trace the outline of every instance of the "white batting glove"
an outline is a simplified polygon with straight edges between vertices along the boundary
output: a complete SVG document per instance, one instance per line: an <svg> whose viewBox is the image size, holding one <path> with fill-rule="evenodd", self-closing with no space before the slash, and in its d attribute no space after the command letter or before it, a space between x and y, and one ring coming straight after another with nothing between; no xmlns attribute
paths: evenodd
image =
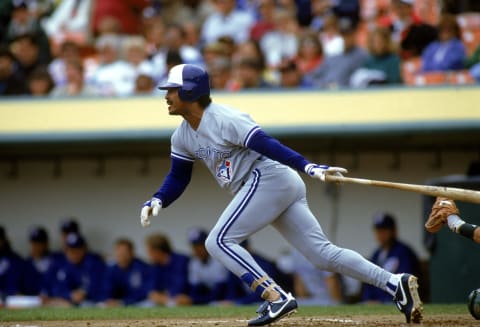
<svg viewBox="0 0 480 327"><path fill-rule="evenodd" d="M305 171L310 177L319 179L324 182L325 182L325 176L328 175L332 175L342 177L344 176L342 174L348 173L348 170L344 168L340 167L330 167L332 166L314 164L310 163L312 164L307 164L305 167Z"/></svg>
<svg viewBox="0 0 480 327"><path fill-rule="evenodd" d="M154 197L150 200L145 202L142 207L141 212L140 219L141 217L141 226L145 228L149 226L151 222L150 221L150 216L158 216L158 214L162 207L162 203L160 199Z"/></svg>

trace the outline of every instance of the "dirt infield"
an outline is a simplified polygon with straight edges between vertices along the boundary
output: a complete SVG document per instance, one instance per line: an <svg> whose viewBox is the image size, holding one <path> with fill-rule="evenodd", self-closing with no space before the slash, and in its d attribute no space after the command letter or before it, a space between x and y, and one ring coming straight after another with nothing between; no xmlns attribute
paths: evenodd
<svg viewBox="0 0 480 327"><path fill-rule="evenodd" d="M0 323L0 327L164 327L177 326L193 327L214 326L243 327L247 325L247 320L243 318L197 319L160 319L130 320L118 320L50 321L14 322ZM282 320L272 325L275 327L301 327L305 326L326 327L377 327L408 326L404 321L403 316L383 315L368 315L366 316L357 315L353 316L346 316L342 318L325 316L319 317L297 317L293 316ZM464 315L436 315L425 318L422 324L409 326L435 327L441 326L450 327L480 326L480 322L475 320L470 316L466 314Z"/></svg>

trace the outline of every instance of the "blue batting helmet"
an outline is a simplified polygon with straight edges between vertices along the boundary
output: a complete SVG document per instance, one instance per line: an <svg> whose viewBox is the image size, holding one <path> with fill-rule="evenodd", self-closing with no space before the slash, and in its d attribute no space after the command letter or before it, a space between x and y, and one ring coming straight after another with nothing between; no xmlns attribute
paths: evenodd
<svg viewBox="0 0 480 327"><path fill-rule="evenodd" d="M170 71L166 83L159 86L159 89L166 90L173 88L179 88L179 96L182 101L193 102L205 95L210 95L210 85L208 73L201 67L190 64L181 64L173 67Z"/></svg>

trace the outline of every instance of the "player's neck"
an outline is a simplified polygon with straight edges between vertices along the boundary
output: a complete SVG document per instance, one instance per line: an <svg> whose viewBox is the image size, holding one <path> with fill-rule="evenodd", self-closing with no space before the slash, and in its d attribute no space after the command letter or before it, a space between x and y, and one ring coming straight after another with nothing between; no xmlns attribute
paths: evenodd
<svg viewBox="0 0 480 327"><path fill-rule="evenodd" d="M186 120L192 129L196 131L198 128L200 124L203 115L204 109L197 105L193 105L186 113L182 115L185 120Z"/></svg>

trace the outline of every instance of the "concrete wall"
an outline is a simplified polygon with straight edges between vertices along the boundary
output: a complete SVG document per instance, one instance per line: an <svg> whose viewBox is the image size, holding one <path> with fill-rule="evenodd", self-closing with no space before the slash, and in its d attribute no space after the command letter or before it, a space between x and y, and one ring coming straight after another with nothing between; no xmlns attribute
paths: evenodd
<svg viewBox="0 0 480 327"><path fill-rule="evenodd" d="M54 178L54 162L40 161L20 161L17 179L8 177L10 169L9 163L0 161L0 224L6 227L14 248L24 256L28 252L27 231L32 224L41 224L49 229L54 249L59 247L58 226L61 217L68 215L77 216L91 248L108 256L111 252L112 243L118 236L126 236L133 239L141 256L145 255L142 240L147 234L161 230L170 236L174 247L185 252L189 251L186 236L187 228L191 226L211 227L231 197L222 192L202 165L197 164L192 182L182 198L160 214L148 229L143 229L139 223L139 206L157 189L169 167L169 159L158 158L150 160L150 171L145 176L141 174L142 161L138 159L110 160L105 161L105 175L96 176L97 162L86 160L66 160L61 162L61 175ZM345 185L340 187L339 198L337 232L334 232L333 215L333 201L326 185L312 180L305 176L311 208L326 231L339 245L355 249L364 255L369 255L375 246L371 229L371 217L377 210L388 210L398 217L400 238L410 243L423 259L427 254L422 244L421 198L418 194L363 186ZM337 154L337 164L351 169L350 176L416 183L422 183L427 179L440 176L464 173L470 161L477 158L478 153L442 153L442 164L440 168L432 169L433 153L402 153L396 169L392 168L392 153L363 154L358 157L357 167L352 169L352 157L347 154ZM252 237L252 246L273 259L289 246L272 228L267 228ZM314 158L319 162L326 162L328 158L319 155Z"/></svg>

